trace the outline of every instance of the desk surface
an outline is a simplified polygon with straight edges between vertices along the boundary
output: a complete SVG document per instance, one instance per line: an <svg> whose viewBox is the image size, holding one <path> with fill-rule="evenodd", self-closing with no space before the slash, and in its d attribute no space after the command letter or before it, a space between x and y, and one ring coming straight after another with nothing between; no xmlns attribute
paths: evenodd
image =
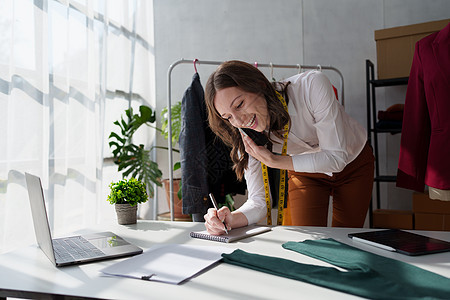
<svg viewBox="0 0 450 300"><path fill-rule="evenodd" d="M122 259L111 260L88 264L59 268L55 268L35 244L30 246L0 255L0 297L38 297L44 294L67 295L74 297L113 299L186 299L231 299L296 299L300 298L309 299L358 299L358 297L309 284L223 263L214 266L182 284L178 285L124 278L104 277L99 270ZM311 239L331 238L370 252L406 262L450 278L450 252L416 257L411 257L383 250L353 241L346 236L350 232L366 231L369 229L357 229L321 227L283 227L279 226L267 233L229 244L219 244L227 247L238 248L248 252L284 258L303 263L330 266L326 263L282 248L284 242ZM189 231L204 230L203 223L152 221L138 221L138 224L124 226L115 224L99 226L81 233L112 231L140 247L146 249L156 244L165 243L204 245L216 246L217 242L190 238ZM416 231L418 233L450 241L450 232L426 231Z"/></svg>

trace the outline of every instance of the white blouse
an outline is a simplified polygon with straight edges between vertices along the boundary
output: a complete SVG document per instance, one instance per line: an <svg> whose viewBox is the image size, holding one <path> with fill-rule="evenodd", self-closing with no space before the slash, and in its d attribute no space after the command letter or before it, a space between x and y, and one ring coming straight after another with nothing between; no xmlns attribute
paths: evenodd
<svg viewBox="0 0 450 300"><path fill-rule="evenodd" d="M355 159L363 149L367 140L367 132L358 122L347 114L337 100L329 80L321 71L310 71L287 78L284 82L291 82L287 89L289 99L288 108L291 119L291 128L288 136L287 147L287 152L292 158L295 172L323 173L330 176L343 170L345 166ZM261 163L249 155L248 166L244 174L247 183L248 199L238 210L246 216L249 224L256 223L266 216L266 206ZM281 153L283 141L271 135L272 140L279 143L273 143L273 152Z"/></svg>

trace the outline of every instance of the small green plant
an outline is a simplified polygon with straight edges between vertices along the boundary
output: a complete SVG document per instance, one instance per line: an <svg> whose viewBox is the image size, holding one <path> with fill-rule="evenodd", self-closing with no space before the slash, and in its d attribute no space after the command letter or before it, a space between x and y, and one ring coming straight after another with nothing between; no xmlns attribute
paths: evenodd
<svg viewBox="0 0 450 300"><path fill-rule="evenodd" d="M108 196L107 200L112 204L130 204L131 206L135 206L139 203L145 203L148 199L148 195L146 191L146 188L144 183L134 178L130 178L129 180L123 179L117 182L112 182L109 186L111 190Z"/></svg>

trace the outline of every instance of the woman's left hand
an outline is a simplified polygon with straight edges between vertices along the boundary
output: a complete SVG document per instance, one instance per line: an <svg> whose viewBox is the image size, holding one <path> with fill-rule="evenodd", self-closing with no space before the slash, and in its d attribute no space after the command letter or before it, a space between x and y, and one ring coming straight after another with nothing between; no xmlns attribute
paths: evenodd
<svg viewBox="0 0 450 300"><path fill-rule="evenodd" d="M271 163L272 159L273 153L269 151L266 147L262 146L258 146L251 138L241 133L242 139L243 137L243 142L245 147L245 151L250 155L256 159L270 167L272 167Z"/></svg>
<svg viewBox="0 0 450 300"><path fill-rule="evenodd" d="M241 134L246 152L253 157L267 166L273 168L289 170L294 170L292 160L290 156L275 155L264 146L259 146L248 136Z"/></svg>

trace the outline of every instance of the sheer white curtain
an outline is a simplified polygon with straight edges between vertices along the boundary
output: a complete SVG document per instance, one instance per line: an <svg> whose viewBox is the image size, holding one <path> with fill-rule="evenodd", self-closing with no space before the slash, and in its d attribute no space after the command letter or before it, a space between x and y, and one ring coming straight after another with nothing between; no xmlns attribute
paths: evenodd
<svg viewBox="0 0 450 300"><path fill-rule="evenodd" d="M60 232L74 231L102 221L115 218L113 208L106 200L109 182L121 178L115 166L104 169L104 158L111 156L107 141L109 134L114 128L113 121L119 119L124 110L130 105L136 106L142 103L154 107L154 89L152 85L154 70L152 1L104 1L0 0L0 131L2 136L0 140L0 253L35 241L24 175L25 171L41 177L46 198L51 229L56 235ZM148 145L151 141L154 132L147 132L141 137Z"/></svg>

